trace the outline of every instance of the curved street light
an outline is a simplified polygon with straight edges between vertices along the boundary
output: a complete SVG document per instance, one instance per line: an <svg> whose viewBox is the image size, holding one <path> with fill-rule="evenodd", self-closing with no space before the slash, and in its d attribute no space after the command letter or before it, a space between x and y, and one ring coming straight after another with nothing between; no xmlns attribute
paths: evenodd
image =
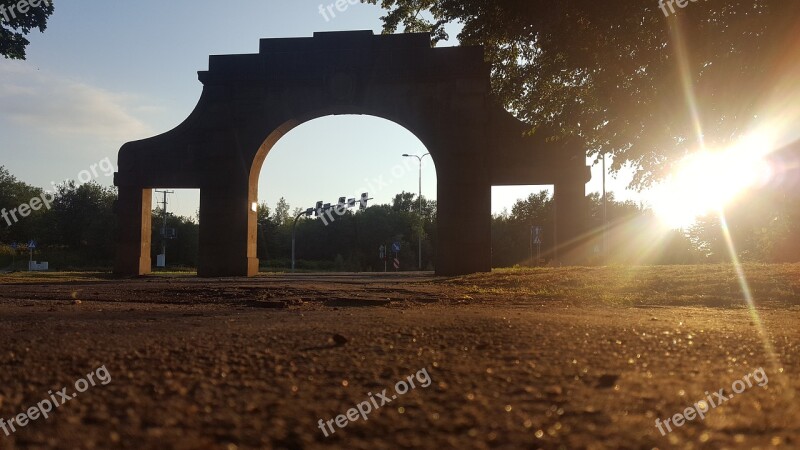
<svg viewBox="0 0 800 450"><path fill-rule="evenodd" d="M418 159L419 165L419 189L418 198L419 206L420 230L418 238L418 266L419 270L422 270L421 243L422 245L422 199L421 195L422 183L422 162L423 158L431 154L427 153L421 156L408 154L401 155L404 157L413 157Z"/></svg>

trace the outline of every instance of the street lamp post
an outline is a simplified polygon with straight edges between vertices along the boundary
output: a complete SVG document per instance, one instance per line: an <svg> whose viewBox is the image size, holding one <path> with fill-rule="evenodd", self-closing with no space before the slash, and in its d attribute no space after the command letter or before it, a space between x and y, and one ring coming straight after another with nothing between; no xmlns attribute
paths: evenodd
<svg viewBox="0 0 800 450"><path fill-rule="evenodd" d="M422 258L421 254L422 244L422 228L423 224L422 219L422 199L421 195L422 183L422 161L425 156L429 156L429 152L421 156L406 154L401 155L404 157L413 157L418 159L419 165L419 192L418 196L419 208L418 206L419 212L420 228L418 238L418 266L419 270L422 270Z"/></svg>
<svg viewBox="0 0 800 450"><path fill-rule="evenodd" d="M301 216L309 216L313 213L313 209L309 208L304 211L300 212L294 219L292 230L291 255L291 270L293 274L295 271L295 261L296 263L295 252L296 230L297 222Z"/></svg>
<svg viewBox="0 0 800 450"><path fill-rule="evenodd" d="M606 165L606 153L603 153L602 158L602 168L603 172L602 181L603 200L602 209L602 252L603 264L607 264L607 202L606 179L607 168Z"/></svg>

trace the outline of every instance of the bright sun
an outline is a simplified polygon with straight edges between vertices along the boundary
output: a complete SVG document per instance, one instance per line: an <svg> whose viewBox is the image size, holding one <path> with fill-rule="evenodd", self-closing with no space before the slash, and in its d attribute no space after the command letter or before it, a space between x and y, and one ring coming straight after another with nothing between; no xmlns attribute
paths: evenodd
<svg viewBox="0 0 800 450"><path fill-rule="evenodd" d="M655 212L664 223L673 228L684 228L692 224L698 217L712 212L721 210L745 190L769 178L771 170L764 157L771 146L767 140L750 138L731 148L724 151L700 151L685 158L679 165L676 171L663 183L653 190L652 205Z"/></svg>

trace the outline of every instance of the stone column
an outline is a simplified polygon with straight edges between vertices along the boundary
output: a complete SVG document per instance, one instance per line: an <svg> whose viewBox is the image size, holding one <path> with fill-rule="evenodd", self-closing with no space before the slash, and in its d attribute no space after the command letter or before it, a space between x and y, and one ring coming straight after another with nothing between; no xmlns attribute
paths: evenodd
<svg viewBox="0 0 800 450"><path fill-rule="evenodd" d="M114 274L129 276L145 275L151 272L151 225L152 203L152 190L138 187L120 186L118 198L115 206L117 218L118 236L116 257L114 269Z"/></svg>
<svg viewBox="0 0 800 450"><path fill-rule="evenodd" d="M572 170L565 170L559 180L554 185L555 223L555 241L554 256L556 264L573 265L585 264L589 255L589 250L585 245L588 239L587 232L589 205L585 192L585 186L590 176L590 170L582 160L580 166L573 165Z"/></svg>
<svg viewBox="0 0 800 450"><path fill-rule="evenodd" d="M487 168L477 154L475 158L464 157L451 159L447 161L437 161L438 192L437 199L437 214L438 242L436 256L436 275L449 276L491 271L491 188Z"/></svg>
<svg viewBox="0 0 800 450"><path fill-rule="evenodd" d="M247 183L232 183L202 187L200 194L200 225L198 275L202 277L242 277L253 276L258 273L258 260L255 254L255 246L249 242L255 238L255 233L250 230L251 216L256 213L252 211L249 199Z"/></svg>

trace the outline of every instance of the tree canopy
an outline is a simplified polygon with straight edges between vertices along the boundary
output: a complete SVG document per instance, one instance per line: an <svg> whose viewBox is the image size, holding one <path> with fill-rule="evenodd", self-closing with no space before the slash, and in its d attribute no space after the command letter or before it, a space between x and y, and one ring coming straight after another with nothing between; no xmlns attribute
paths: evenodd
<svg viewBox="0 0 800 450"><path fill-rule="evenodd" d="M492 68L492 88L507 109L533 127L547 125L584 139L589 155L614 154L613 171L629 163L639 170L632 187L643 188L664 176L683 155L703 144L719 148L732 144L763 117L767 101L788 74L787 68L800 50L795 42L800 28L800 2L783 0L711 0L682 7L665 5L663 12L657 0L628 0L619 2L527 0L365 0L389 11L383 18L385 32L432 32L434 43L447 39L446 25L461 24L458 39L462 45L483 45Z"/></svg>
<svg viewBox="0 0 800 450"><path fill-rule="evenodd" d="M19 10L19 0L0 0L0 54L6 59L15 59L24 60L26 56L26 49L30 42L25 36L35 29L44 32L49 18L55 10L52 0L41 0L35 8L29 4L25 13Z"/></svg>

